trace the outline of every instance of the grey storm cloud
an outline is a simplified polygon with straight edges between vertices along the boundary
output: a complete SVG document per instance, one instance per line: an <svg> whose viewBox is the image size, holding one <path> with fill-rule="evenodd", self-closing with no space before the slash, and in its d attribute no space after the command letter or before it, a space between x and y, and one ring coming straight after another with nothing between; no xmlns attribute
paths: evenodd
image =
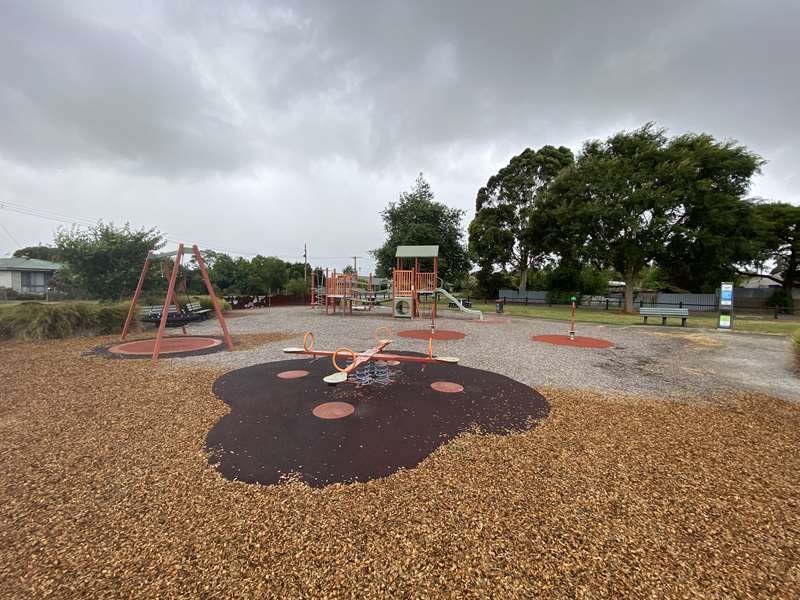
<svg viewBox="0 0 800 600"><path fill-rule="evenodd" d="M247 203L261 197L257 189L297 195L321 213L352 219L340 206L346 201L367 212L375 233L352 240L357 247L372 248L380 237L379 209L424 170L442 201L470 210L477 188L513 155L530 145L563 144L577 149L583 140L654 121L675 133L704 130L722 139L735 138L770 161L754 192L797 202L798 124L800 85L797 68L800 1L636 2L632 1L586 2L179 2L117 3L95 2L0 2L0 187L34 195L52 207L65 170L81 170L87 178L118 178L128 188L156 196L181 195L208 202L186 180L206 189L208 180ZM97 209L87 183L84 201L60 197L61 210ZM116 215L136 221L137 214L119 208ZM33 172L51 183L36 183Z"/></svg>

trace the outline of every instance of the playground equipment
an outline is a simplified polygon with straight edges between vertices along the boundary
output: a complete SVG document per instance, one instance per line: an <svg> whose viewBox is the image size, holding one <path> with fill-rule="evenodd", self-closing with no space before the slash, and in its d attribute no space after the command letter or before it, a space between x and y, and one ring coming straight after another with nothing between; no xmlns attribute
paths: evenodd
<svg viewBox="0 0 800 600"><path fill-rule="evenodd" d="M405 318L421 317L421 309L420 294L433 294L433 301L431 311L431 318L432 326L435 321L437 306L438 258L439 246L398 246L396 250L396 264L393 273L393 287L392 311L394 317ZM432 272L420 272L420 258L427 259L432 259ZM404 268L406 259L414 259L413 268L409 269Z"/></svg>
<svg viewBox="0 0 800 600"><path fill-rule="evenodd" d="M434 328L439 294L443 295L462 312L484 319L482 311L468 308L464 306L462 300L458 298L445 289L442 281L438 274L439 261L438 256L439 248L437 244L429 246L398 246L396 250L396 265L393 274L393 293L392 308L394 317L412 318L421 316L421 308L420 295L432 295L431 322ZM424 272L420 270L420 259L432 259L432 272ZM405 259L414 259L413 269L404 269Z"/></svg>
<svg viewBox="0 0 800 600"><path fill-rule="evenodd" d="M427 364L425 363L453 364L458 362L458 358L434 356L432 347L433 337L429 338L427 356L411 356L387 353L383 351L392 341L390 337L384 338L380 337L380 333L386 331L391 337L391 329L387 327L379 327L375 331L376 346L366 351L357 353L348 347L339 347L332 351L314 350L315 338L313 333L309 331L304 334L302 348L285 348L283 352L289 354L305 354L313 357L330 356L336 372L323 378L326 383L334 385L352 380L347 377L353 372L357 377L353 381L359 384L359 376L362 383L367 375L361 370L371 361L381 361L374 366L378 371L382 371L387 361L405 362ZM337 360L339 356L349 356L349 364L344 367L340 366Z"/></svg>
<svg viewBox="0 0 800 600"><path fill-rule="evenodd" d="M145 260L121 335L121 342L126 339L132 322L136 314L136 304L141 292L150 264L159 259L168 259L174 256L172 267L169 277L168 287L163 306L161 310L158 329L153 346L152 357L153 365L157 362L162 345L165 329L172 313L174 319L185 313L178 302L175 294L176 282L184 254L184 243L179 243L177 251L161 253L149 252ZM218 300L210 280L204 260L197 244L192 246L192 251L207 290L212 302L216 316L222 330L225 341L229 350L233 351L233 344ZM187 336L184 323L180 323L183 336Z"/></svg>
<svg viewBox="0 0 800 600"><path fill-rule="evenodd" d="M370 311L380 303L378 295L388 293L383 287L383 279L375 278L371 273L367 276L359 276L358 272L340 273L327 269L323 272L311 271L310 308L316 308L324 305L326 314L336 313L336 306L341 307L343 313L352 314L353 311Z"/></svg>

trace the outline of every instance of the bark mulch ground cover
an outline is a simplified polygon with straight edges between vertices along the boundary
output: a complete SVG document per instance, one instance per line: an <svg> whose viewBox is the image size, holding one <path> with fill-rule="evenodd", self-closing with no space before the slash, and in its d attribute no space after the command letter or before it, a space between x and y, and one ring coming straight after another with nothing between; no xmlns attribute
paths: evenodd
<svg viewBox="0 0 800 600"><path fill-rule="evenodd" d="M541 390L551 405L550 415L529 432L508 436L461 435L438 450L416 468L362 484L314 489L298 483L267 487L224 480L209 464L202 450L206 433L226 412L226 405L210 392L218 372L180 368L165 360L153 369L146 361L113 361L79 355L111 338L0 345L0 597L47 597L258 598L271 597L633 597L800 597L800 406L751 395L687 404Z"/></svg>

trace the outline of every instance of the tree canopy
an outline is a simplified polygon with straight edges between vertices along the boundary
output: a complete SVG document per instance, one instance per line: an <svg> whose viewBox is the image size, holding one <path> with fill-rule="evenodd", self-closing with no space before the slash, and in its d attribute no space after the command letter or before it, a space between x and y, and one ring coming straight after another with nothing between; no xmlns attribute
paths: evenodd
<svg viewBox="0 0 800 600"><path fill-rule="evenodd" d="M34 259L44 260L54 262L60 262L60 256L59 251L57 248L49 246L38 245L36 246L31 246L18 249L13 254L14 257L26 257Z"/></svg>
<svg viewBox="0 0 800 600"><path fill-rule="evenodd" d="M376 260L377 276L389 277L394 269L396 248L400 245L439 245L439 275L445 280L451 282L461 281L467 274L470 264L467 253L462 241L461 220L465 212L435 201L429 184L420 173L411 191L401 193L399 202L391 202L381 214L387 236L386 242L372 253Z"/></svg>
<svg viewBox="0 0 800 600"><path fill-rule="evenodd" d="M787 298L791 298L791 293L794 286L800 283L800 207L786 203L776 202L774 203L758 203L753 206L756 226L759 233L757 241L758 245L757 259L750 270L745 269L738 271L742 274L764 277L780 284Z"/></svg>
<svg viewBox="0 0 800 600"><path fill-rule="evenodd" d="M528 148L510 160L509 164L489 179L486 185L479 190L476 199L476 214L469 226L469 247L472 255L484 271L491 273L496 265L504 269L509 266L519 273L519 291L526 290L528 270L548 254L550 250L540 236L529 235L533 228L542 223L535 209L552 181L563 169L574 162L573 152L565 147L544 146L537 151Z"/></svg>
<svg viewBox="0 0 800 600"><path fill-rule="evenodd" d="M751 176L759 170L762 160L746 149L731 142L718 142L706 134L689 134L668 140L663 129L648 124L638 130L618 133L604 141L593 140L585 144L574 166L568 167L552 183L548 196L546 213L558 224L561 235L573 247L576 254L601 268L610 267L618 271L625 282L625 310L631 312L633 290L645 268L657 262L694 261L698 269L704 264L718 268L746 255L746 244L735 248L726 244L727 226L748 208L742 197L748 188Z"/></svg>
<svg viewBox="0 0 800 600"><path fill-rule="evenodd" d="M108 299L117 299L132 295L146 257L149 251L163 247L164 240L156 229L132 229L129 224L119 227L112 224L100 223L88 229L73 228L68 230L60 229L55 236L55 243L61 261L67 265L67 273L59 273L59 277L66 279L73 285L84 290L93 298Z"/></svg>

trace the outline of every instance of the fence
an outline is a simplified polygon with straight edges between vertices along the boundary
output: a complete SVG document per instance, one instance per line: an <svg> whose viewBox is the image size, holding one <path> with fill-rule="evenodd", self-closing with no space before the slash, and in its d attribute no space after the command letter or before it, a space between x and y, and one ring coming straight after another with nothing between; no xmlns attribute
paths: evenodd
<svg viewBox="0 0 800 600"><path fill-rule="evenodd" d="M687 308L693 312L717 312L719 308L719 291L709 294L644 292L634 295L634 307L675 308ZM774 292L775 288L734 288L734 310L770 313L793 313L794 309L775 309L767 306L767 302ZM539 305L559 304L548 300L548 291L532 290L521 293L517 290L501 289L497 297L506 304ZM624 304L623 294L619 293L605 295L581 295L578 302L581 307L609 310L622 308ZM800 300L800 290L795 294L796 300ZM494 302L494 299L484 299L485 303Z"/></svg>

